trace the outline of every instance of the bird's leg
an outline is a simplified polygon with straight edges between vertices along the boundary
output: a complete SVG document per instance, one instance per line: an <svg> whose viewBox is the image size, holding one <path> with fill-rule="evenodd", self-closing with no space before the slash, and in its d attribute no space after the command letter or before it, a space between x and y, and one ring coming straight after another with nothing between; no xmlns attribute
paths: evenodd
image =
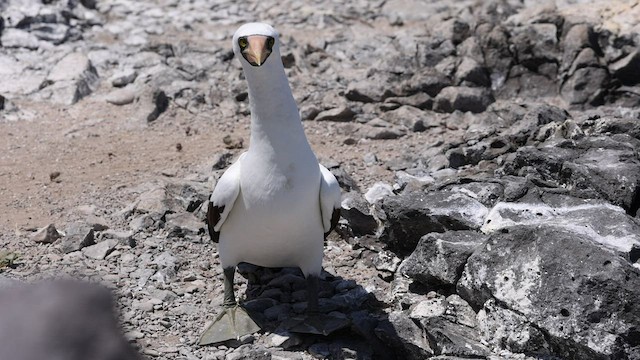
<svg viewBox="0 0 640 360"><path fill-rule="evenodd" d="M223 307L228 308L237 306L237 302L235 298L234 289L234 283L235 267L230 267L223 269L224 298Z"/></svg>
<svg viewBox="0 0 640 360"><path fill-rule="evenodd" d="M308 275L306 281L307 279L307 313L310 315L315 315L319 313L318 296L318 277L314 275Z"/></svg>
<svg viewBox="0 0 640 360"><path fill-rule="evenodd" d="M238 306L234 293L233 285L234 283L235 267L228 267L223 270L224 298L223 305L224 309L213 322L205 331L200 338L199 345L206 345L220 343L225 341L234 339L238 340L243 336L257 332L261 329L249 315L244 308Z"/></svg>

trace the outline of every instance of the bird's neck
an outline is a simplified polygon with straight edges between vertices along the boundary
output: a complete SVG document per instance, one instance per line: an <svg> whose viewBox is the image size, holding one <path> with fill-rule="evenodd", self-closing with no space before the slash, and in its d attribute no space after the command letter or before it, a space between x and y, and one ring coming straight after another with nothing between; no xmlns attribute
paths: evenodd
<svg viewBox="0 0 640 360"><path fill-rule="evenodd" d="M296 103L294 99L281 61L270 61L259 67L245 68L245 75L247 79L251 113L251 145L268 146L273 147L276 151L280 148L286 147L302 141L308 144L304 133Z"/></svg>

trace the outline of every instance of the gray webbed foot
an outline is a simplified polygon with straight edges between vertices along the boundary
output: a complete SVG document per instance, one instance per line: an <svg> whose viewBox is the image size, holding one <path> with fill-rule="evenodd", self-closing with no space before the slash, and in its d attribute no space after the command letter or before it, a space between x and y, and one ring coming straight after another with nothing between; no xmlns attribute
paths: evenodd
<svg viewBox="0 0 640 360"><path fill-rule="evenodd" d="M223 312L219 314L215 321L207 328L201 336L199 342L200 346L220 343L229 340L238 340L243 336L255 333L261 329L251 317L246 310L237 304L233 290L233 281L235 273L235 267L223 268L224 284L224 308Z"/></svg>
<svg viewBox="0 0 640 360"><path fill-rule="evenodd" d="M219 343L229 340L238 340L243 336L252 334L261 330L261 329L251 317L244 308L237 305L225 308L221 314L219 314L215 321L207 328L201 336L198 344L201 346Z"/></svg>

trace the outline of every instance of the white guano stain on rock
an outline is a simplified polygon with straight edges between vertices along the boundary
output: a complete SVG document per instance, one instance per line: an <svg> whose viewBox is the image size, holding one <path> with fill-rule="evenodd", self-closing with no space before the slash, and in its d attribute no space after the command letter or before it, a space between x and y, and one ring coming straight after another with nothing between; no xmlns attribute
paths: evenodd
<svg viewBox="0 0 640 360"><path fill-rule="evenodd" d="M588 204L558 207L552 207L545 204L517 203L499 202L489 211L481 228L482 232L489 234L504 228L517 225L556 225L565 227L579 234L586 235L601 244L618 251L629 252L635 244L640 245L639 229L637 225L629 221L625 212L622 208L607 203L595 204Z"/></svg>
<svg viewBox="0 0 640 360"><path fill-rule="evenodd" d="M527 262L521 263L517 270L511 269L502 270L495 278L493 286L495 287L494 296L498 299L510 305L510 307L526 315L532 313L532 304L529 295L541 286L540 267L540 256L536 257Z"/></svg>

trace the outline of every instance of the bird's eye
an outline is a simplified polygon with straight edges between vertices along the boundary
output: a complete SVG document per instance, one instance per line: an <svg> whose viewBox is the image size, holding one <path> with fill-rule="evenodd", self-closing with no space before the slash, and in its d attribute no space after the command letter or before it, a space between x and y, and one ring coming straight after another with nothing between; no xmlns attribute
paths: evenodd
<svg viewBox="0 0 640 360"><path fill-rule="evenodd" d="M274 38L270 37L269 37L267 41L267 44L269 48L272 48L274 46L275 42Z"/></svg>
<svg viewBox="0 0 640 360"><path fill-rule="evenodd" d="M241 49L243 49L248 46L248 42L246 38L242 37L243 38L239 38L238 43Z"/></svg>

